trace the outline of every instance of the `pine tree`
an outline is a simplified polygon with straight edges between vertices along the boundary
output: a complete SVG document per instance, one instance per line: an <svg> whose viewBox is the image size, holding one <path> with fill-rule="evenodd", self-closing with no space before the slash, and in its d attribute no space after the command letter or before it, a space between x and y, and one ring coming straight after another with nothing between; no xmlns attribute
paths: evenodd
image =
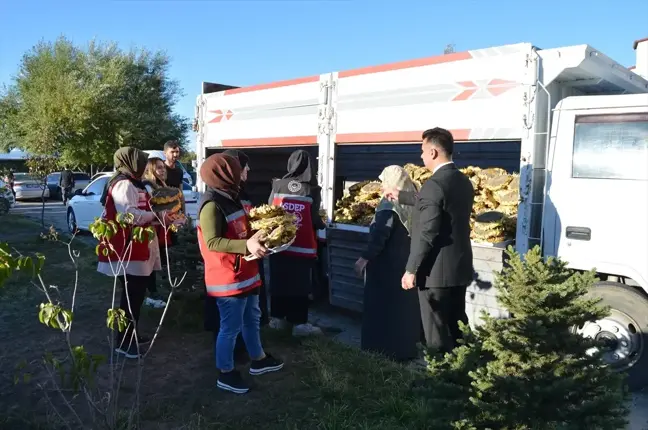
<svg viewBox="0 0 648 430"><path fill-rule="evenodd" d="M498 302L513 314L509 319L496 319L484 314L484 324L473 331L465 326L463 344L443 357L428 356L428 376L419 390L436 414L427 427L436 430L456 429L461 430L489 429L496 430L568 430L616 430L625 427L627 411L624 405L626 394L622 375L605 366L598 355L588 355L587 350L601 345L574 332L573 328L606 316L608 312L597 300L588 298L586 294L596 281L595 272L577 273L567 269L565 262L551 258L544 261L537 246L522 258L511 247L508 251L508 266L498 275L494 287L499 291Z"/></svg>
<svg viewBox="0 0 648 430"><path fill-rule="evenodd" d="M624 406L625 394L623 377L604 365L598 354L588 355L588 349L601 345L574 332L573 328L608 315L608 310L601 306L598 299L589 299L586 294L596 281L595 272L577 273L569 270L564 262L551 258L543 260L539 247L535 247L522 259L511 247L507 252L510 262L497 278L495 285L498 291L500 304L511 312L512 318L498 319L486 316L484 324L476 330L482 352L488 358L471 373L472 385L471 402L478 411L464 423L477 428L506 429L589 429L616 430L625 426L627 411Z"/></svg>

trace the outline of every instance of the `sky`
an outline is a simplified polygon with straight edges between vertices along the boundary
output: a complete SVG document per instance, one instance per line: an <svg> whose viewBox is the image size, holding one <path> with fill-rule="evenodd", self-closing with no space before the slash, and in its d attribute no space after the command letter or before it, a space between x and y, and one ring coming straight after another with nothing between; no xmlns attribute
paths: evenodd
<svg viewBox="0 0 648 430"><path fill-rule="evenodd" d="M648 36L648 0L628 0L621 2L606 0L544 0L540 3L509 0L456 0L452 2L427 1L345 0L322 1L310 0L167 1L163 0L133 1L0 0L0 85L9 83L16 72L22 55L40 40L52 41L62 34L81 46L92 39L117 42L124 49L139 47L164 51L172 58L170 77L178 80L185 94L175 108L178 113L193 119L193 107L203 81L240 86L245 86L441 54L446 44L454 44L457 51L528 42L540 48L551 48L580 44L589 44L625 66L635 65L632 41Z"/></svg>

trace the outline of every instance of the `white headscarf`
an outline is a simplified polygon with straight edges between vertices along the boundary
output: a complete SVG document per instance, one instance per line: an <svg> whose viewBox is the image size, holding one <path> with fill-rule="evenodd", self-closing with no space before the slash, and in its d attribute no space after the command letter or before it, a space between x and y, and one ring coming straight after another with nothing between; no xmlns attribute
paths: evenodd
<svg viewBox="0 0 648 430"><path fill-rule="evenodd" d="M401 166L396 165L392 165L385 168L379 176L379 178L385 187L395 188L400 191L411 192L415 192L418 190L407 173ZM398 216L401 222L410 234L411 232L410 228L413 206L402 205L397 202L391 202L385 198L383 198L377 208L376 213L383 210L390 210L395 212Z"/></svg>

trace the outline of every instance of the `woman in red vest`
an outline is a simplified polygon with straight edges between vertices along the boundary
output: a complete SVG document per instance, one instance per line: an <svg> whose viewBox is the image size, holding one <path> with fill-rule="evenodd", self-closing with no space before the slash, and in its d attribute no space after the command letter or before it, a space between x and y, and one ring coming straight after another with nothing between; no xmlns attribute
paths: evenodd
<svg viewBox="0 0 648 430"><path fill-rule="evenodd" d="M158 241L155 236L152 241L139 242L131 240L132 228L121 228L110 240L104 239L99 246L99 256L98 271L108 276L117 276L122 287L120 307L131 321L125 332L117 334L116 352L128 358L139 358L142 346L149 343L149 339L145 338L137 333L137 324L151 274L155 270L161 270ZM101 198L101 202L104 207L102 218L107 221L115 221L118 213L128 213L134 215L134 225L144 227L152 225L156 217L149 204L150 197L141 179L147 164L147 155L133 147L122 147L115 152L114 159L115 173L109 181Z"/></svg>
<svg viewBox="0 0 648 430"><path fill-rule="evenodd" d="M308 322L309 295L311 292L313 268L317 258L317 246L316 230L326 228L319 214L321 198L321 189L317 183L317 179L312 167L312 162L309 152L302 150L298 150L292 153L288 161L288 173L281 179L274 179L269 204L283 206L285 210L296 215L299 225L295 241L287 250L270 256L270 307L272 319L270 323L271 328L282 329L288 325L292 326L292 335L301 336L321 334L321 330Z"/></svg>
<svg viewBox="0 0 648 430"><path fill-rule="evenodd" d="M221 154L214 154L205 160L200 169L200 177L207 186L198 207L199 222L198 239L204 263L206 289L208 296L215 297L220 317L220 326L216 339L216 366L220 372L217 383L218 388L239 394L248 393L249 387L235 368L234 351L237 335L241 333L252 362L248 373L254 376L281 370L283 362L264 352L260 337L260 327L259 288L261 284L258 261L248 261L243 257L250 254L262 259L268 250L260 243L261 233L252 235L248 217L239 198L241 167L236 158Z"/></svg>

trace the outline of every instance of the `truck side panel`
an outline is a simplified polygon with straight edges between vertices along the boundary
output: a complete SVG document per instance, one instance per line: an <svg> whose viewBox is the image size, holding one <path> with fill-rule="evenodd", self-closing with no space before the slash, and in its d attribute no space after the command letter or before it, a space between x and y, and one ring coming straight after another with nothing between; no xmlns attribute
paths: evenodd
<svg viewBox="0 0 648 430"><path fill-rule="evenodd" d="M217 93L202 95L200 103L200 137L203 148L224 147L246 147L300 145L316 145L317 121L317 110L319 102L319 76L258 86L233 89Z"/></svg>
<svg viewBox="0 0 648 430"><path fill-rule="evenodd" d="M359 74L340 73L337 85L336 124L335 141L339 144L354 143L419 142L423 130L436 126L440 126L452 130L456 140L519 139L522 133L523 80L526 74L525 59L531 49L530 45L520 44L503 51L469 51L460 56L449 55L447 60L442 56L430 64L419 65L413 61L412 67L400 66L392 70L385 67Z"/></svg>

